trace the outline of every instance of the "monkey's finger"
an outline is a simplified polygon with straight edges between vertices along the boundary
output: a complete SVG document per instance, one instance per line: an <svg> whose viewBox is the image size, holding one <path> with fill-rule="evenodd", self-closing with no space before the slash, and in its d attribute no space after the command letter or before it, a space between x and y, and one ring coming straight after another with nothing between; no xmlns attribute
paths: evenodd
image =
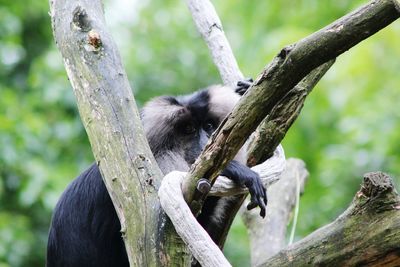
<svg viewBox="0 0 400 267"><path fill-rule="evenodd" d="M250 202L247 206L247 209L250 210L258 206L257 200L256 197L256 192L252 191L254 190L254 188L250 189L249 187L250 195L251 197Z"/></svg>
<svg viewBox="0 0 400 267"><path fill-rule="evenodd" d="M262 183L260 181L259 188L259 193L262 198L262 199L266 206L267 204L267 199L266 190Z"/></svg>
<svg viewBox="0 0 400 267"><path fill-rule="evenodd" d="M264 201L264 196L261 191L259 195L257 196L258 204L259 208L260 206L260 216L264 218L265 216L266 203Z"/></svg>
<svg viewBox="0 0 400 267"><path fill-rule="evenodd" d="M259 199L260 201L260 206L259 204L260 208L260 213L259 213L262 218L265 218L266 211L266 207L262 201L263 200Z"/></svg>
<svg viewBox="0 0 400 267"><path fill-rule="evenodd" d="M240 80L237 82L237 86L241 87L245 87L246 89L250 87L252 85L253 81L253 79L251 78L247 78L243 80Z"/></svg>
<svg viewBox="0 0 400 267"><path fill-rule="evenodd" d="M262 183L261 182L260 180L257 184L257 195L262 197L263 198L258 200L261 202L262 202L263 199L266 206L266 192L264 187Z"/></svg>
<svg viewBox="0 0 400 267"><path fill-rule="evenodd" d="M238 88L234 91L240 95L243 95L247 90L248 89L244 88L240 87L242 88Z"/></svg>
<svg viewBox="0 0 400 267"><path fill-rule="evenodd" d="M255 208L259 205L257 203L250 201L251 202L247 205L247 209L250 210Z"/></svg>
<svg viewBox="0 0 400 267"><path fill-rule="evenodd" d="M265 197L263 197L265 205L267 206L268 202L268 200L267 193L265 188L263 188L264 195L263 196Z"/></svg>

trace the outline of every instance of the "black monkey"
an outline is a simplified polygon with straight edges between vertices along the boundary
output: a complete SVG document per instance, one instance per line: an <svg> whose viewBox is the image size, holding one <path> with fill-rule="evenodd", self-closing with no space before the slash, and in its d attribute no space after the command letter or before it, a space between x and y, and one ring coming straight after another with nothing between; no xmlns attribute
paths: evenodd
<svg viewBox="0 0 400 267"><path fill-rule="evenodd" d="M73 181L64 192L56 206L52 219L49 234L47 254L47 266L129 266L123 241L120 232L120 223L103 181L97 165L93 164L89 169L84 172ZM232 88L217 86L212 86L189 95L177 97L164 96L153 99L145 105L141 112L141 116L146 135L157 162L164 174L174 170L187 171L203 149L209 137L232 109L240 97ZM265 216L266 193L258 175L250 169L244 165L245 159L244 151L240 151L236 157L221 173L234 181L239 185L248 187L251 195L251 208L257 206L261 208L260 216ZM209 233L212 238L218 236L221 225L220 221L223 217L222 208L228 202L229 198L208 197L198 220ZM236 91L242 95L248 87L249 83L241 83Z"/></svg>

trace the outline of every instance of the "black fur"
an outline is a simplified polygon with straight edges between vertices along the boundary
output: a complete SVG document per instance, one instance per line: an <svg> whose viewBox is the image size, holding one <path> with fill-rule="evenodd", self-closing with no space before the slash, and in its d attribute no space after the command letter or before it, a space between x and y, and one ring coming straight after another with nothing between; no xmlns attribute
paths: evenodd
<svg viewBox="0 0 400 267"><path fill-rule="evenodd" d="M129 266L123 241L120 232L120 224L112 203L102 179L98 166L94 163L90 168L79 176L70 184L61 197L55 209L52 220L49 235L47 255L47 266L101 266ZM173 170L187 171L203 149L210 135L217 127L226 114L220 117L212 113L211 99L217 91L210 89L206 89L187 96L177 97L165 96L152 100L143 108L141 115L145 131L151 148L161 169L165 174ZM253 205L258 205L265 214L266 199L265 191L257 174L244 165L236 161L231 161L222 173L240 185L249 187ZM212 238L217 238L221 227L218 219L224 214L218 214L219 210L218 206L230 199L209 197L206 201L202 212L198 220L209 233ZM222 101L230 101L228 98Z"/></svg>
<svg viewBox="0 0 400 267"><path fill-rule="evenodd" d="M98 267L117 266L129 266L123 241L120 232L120 223L112 203L102 179L97 165L93 164L89 169L84 172L70 184L61 197L55 209L53 216L49 234L47 256L47 266L63 266L67 267L72 266Z"/></svg>

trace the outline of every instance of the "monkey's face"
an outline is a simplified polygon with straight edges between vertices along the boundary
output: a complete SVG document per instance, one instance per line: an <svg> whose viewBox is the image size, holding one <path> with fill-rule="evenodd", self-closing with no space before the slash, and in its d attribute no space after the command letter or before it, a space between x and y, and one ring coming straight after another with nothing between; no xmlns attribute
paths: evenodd
<svg viewBox="0 0 400 267"><path fill-rule="evenodd" d="M181 148L185 159L188 164L192 164L196 159L199 155L207 143L208 139L218 126L218 122L214 119L209 118L205 117L200 119L192 114L191 112L188 112L187 116L183 116L179 122L174 130L175 133L174 136L176 148L177 147Z"/></svg>
<svg viewBox="0 0 400 267"><path fill-rule="evenodd" d="M191 164L195 161L205 146L210 136L216 129L221 121L230 111L238 97L231 89L225 88L212 88L199 91L192 94L178 97L166 96L159 97L152 100L147 103L142 110L141 115L144 129L152 151L155 156L158 163L164 173L173 170L177 170L186 171Z"/></svg>

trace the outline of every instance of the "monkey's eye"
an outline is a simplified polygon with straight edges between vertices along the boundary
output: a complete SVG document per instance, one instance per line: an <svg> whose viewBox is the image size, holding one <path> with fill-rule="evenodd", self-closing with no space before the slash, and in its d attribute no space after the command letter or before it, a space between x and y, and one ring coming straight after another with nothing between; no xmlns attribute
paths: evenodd
<svg viewBox="0 0 400 267"><path fill-rule="evenodd" d="M190 123L185 125L184 124L183 131L186 134L193 134L196 130L196 129L193 124Z"/></svg>
<svg viewBox="0 0 400 267"><path fill-rule="evenodd" d="M212 121L207 121L204 125L203 127L206 132L210 132L214 131L214 123L213 125Z"/></svg>

